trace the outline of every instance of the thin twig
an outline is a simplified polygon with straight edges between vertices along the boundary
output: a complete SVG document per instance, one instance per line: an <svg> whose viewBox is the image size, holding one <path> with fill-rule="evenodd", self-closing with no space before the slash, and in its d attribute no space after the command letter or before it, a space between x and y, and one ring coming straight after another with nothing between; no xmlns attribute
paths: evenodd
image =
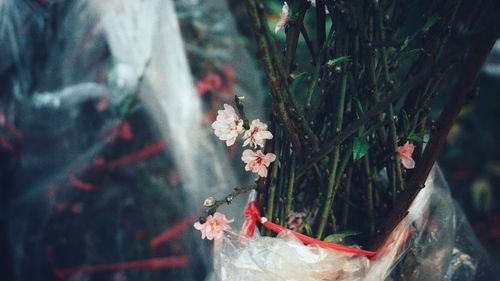
<svg viewBox="0 0 500 281"><path fill-rule="evenodd" d="M249 122L246 116L243 105L240 98L236 95L235 94L234 100L236 107L239 113L239 117L243 120L243 126L245 130L249 130L250 129Z"/></svg>
<svg viewBox="0 0 500 281"><path fill-rule="evenodd" d="M261 22L259 15L259 9L255 0L244 0L249 14L254 32L256 38L261 60L263 64L266 75L271 85L271 91L275 103L278 115L283 123L286 130L291 140L293 147L299 158L304 159L304 155L301 143L297 131L293 125L285 105L282 92L279 77L278 79L279 70L276 70L271 60L271 54L266 37L261 31L268 29L267 22Z"/></svg>
<svg viewBox="0 0 500 281"><path fill-rule="evenodd" d="M324 205L322 214L320 218L320 222L317 233L317 238L320 239L322 238L326 223L332 207L335 196L336 190L338 186L339 180L342 175L340 169L337 171L340 156L340 146L337 146L333 155L331 173L328 182L327 191L327 195ZM347 91L347 73L344 73L342 78L341 85L340 94L338 104L337 115L334 126L335 130L339 131L341 130L344 116L345 99ZM339 174L339 179L337 179L336 174L338 172ZM348 153L348 160L350 157L350 153Z"/></svg>
<svg viewBox="0 0 500 281"><path fill-rule="evenodd" d="M292 156L292 162L290 168L290 175L288 189L287 194L285 214L289 215L292 210L293 199L295 183L295 168L296 162L295 157Z"/></svg>
<svg viewBox="0 0 500 281"><path fill-rule="evenodd" d="M243 188L235 187L233 192L232 192L223 198L224 199L215 200L213 204L206 209L206 214L199 219L201 220L206 219L206 216L213 214L220 206L232 203L234 199L243 194L245 194L255 189L256 189L257 185L253 184Z"/></svg>

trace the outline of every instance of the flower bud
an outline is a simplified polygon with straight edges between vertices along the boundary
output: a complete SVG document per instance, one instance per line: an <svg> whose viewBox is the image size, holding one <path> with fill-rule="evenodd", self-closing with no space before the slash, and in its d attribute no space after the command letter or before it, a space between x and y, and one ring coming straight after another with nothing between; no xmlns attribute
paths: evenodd
<svg viewBox="0 0 500 281"><path fill-rule="evenodd" d="M203 204L204 207L211 207L215 205L215 199L213 197L210 197L206 198Z"/></svg>

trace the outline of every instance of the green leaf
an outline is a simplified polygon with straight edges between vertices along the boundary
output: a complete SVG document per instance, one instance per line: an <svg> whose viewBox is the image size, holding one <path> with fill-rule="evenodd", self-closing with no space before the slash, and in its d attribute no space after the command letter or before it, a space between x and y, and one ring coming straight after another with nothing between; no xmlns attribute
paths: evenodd
<svg viewBox="0 0 500 281"><path fill-rule="evenodd" d="M135 99L135 95L130 95L126 97L125 98L117 107L117 110L120 116L124 116L128 113L132 106Z"/></svg>
<svg viewBox="0 0 500 281"><path fill-rule="evenodd" d="M345 62L349 62L351 60L349 56L343 56L336 58L328 61L327 63L329 66L333 66L337 64L339 64Z"/></svg>
<svg viewBox="0 0 500 281"><path fill-rule="evenodd" d="M410 141L419 143L423 142L423 137L416 134L410 134L405 138Z"/></svg>
<svg viewBox="0 0 500 281"><path fill-rule="evenodd" d="M345 231L329 235L323 240L326 242L337 242L347 237L354 236L360 234L361 232L349 230L347 230Z"/></svg>
<svg viewBox="0 0 500 281"><path fill-rule="evenodd" d="M401 50L403 50L408 46L409 42L409 36L407 36L404 41L400 49Z"/></svg>
<svg viewBox="0 0 500 281"><path fill-rule="evenodd" d="M436 23L440 20L440 16L439 18L438 14L435 14L433 15L427 19L426 23L424 24L423 31L426 32Z"/></svg>
<svg viewBox="0 0 500 281"><path fill-rule="evenodd" d="M309 236L313 236L313 232L311 226L308 224L304 224L304 230L305 230L307 235Z"/></svg>
<svg viewBox="0 0 500 281"><path fill-rule="evenodd" d="M420 53L424 51L420 48L416 48L416 49L409 50L402 53L400 57L401 60L403 60L412 56Z"/></svg>
<svg viewBox="0 0 500 281"><path fill-rule="evenodd" d="M365 137L359 138L361 137L356 137L354 138L353 149L353 157L354 161L361 159L361 158L367 154L369 147L368 142L367 142Z"/></svg>
<svg viewBox="0 0 500 281"><path fill-rule="evenodd" d="M365 126L361 126L359 130L358 131L358 138L363 138L367 136L366 130Z"/></svg>
<svg viewBox="0 0 500 281"><path fill-rule="evenodd" d="M474 208L482 213L489 211L492 208L494 195L493 194L493 189L489 180L485 179L478 179L472 184L471 191L471 197Z"/></svg>
<svg viewBox="0 0 500 281"><path fill-rule="evenodd" d="M360 100L354 97L352 99L356 108L356 114L358 118L362 115L363 115L364 111L361 103Z"/></svg>

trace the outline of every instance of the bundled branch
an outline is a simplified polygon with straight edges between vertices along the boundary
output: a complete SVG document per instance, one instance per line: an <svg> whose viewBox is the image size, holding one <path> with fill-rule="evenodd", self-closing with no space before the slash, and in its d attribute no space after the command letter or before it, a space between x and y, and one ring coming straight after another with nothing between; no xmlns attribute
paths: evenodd
<svg viewBox="0 0 500 281"><path fill-rule="evenodd" d="M257 205L270 221L324 241L355 234L354 241L375 250L407 213L409 206L424 183L444 144L448 132L473 86L482 64L500 31L500 24L495 18L500 10L496 1L434 1L364 0L342 1L319 0L315 1L297 0L285 2L275 32L285 32L285 42L278 42L270 31L265 6L257 0L245 0L258 48L258 56L264 68L272 97L273 113L270 126L273 137L263 150L276 156L267 173L257 181L258 200ZM449 99L443 109L434 105L436 100ZM431 113L439 113L438 122L433 122ZM237 107L244 115L241 102ZM299 52L302 47L307 52Z"/></svg>

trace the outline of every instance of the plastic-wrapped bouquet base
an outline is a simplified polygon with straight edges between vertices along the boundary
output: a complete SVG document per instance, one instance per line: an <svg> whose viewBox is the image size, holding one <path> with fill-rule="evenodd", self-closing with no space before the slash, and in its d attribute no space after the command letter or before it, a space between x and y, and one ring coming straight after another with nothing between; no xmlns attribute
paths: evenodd
<svg viewBox="0 0 500 281"><path fill-rule="evenodd" d="M238 234L226 233L223 240L215 243L214 263L217 280L243 280L287 280L291 281L314 280L455 280L474 280L479 264L488 264L487 256L475 238L461 210L455 206L442 175L436 166L426 182L426 187L419 194L413 203L406 218L400 223L374 257L370 258L363 256L325 248L305 245L289 231L283 231L275 238L256 235L252 238L243 238ZM493 267L486 266L487 271L493 271Z"/></svg>
<svg viewBox="0 0 500 281"><path fill-rule="evenodd" d="M285 231L279 234L277 238L256 236L243 242L239 239L239 235L228 233L224 241L216 242L216 266L219 270L217 278L221 280L235 280L256 281L267 280L271 281L294 280L308 280L312 281L329 280L361 280L368 265L369 261L367 257L359 256L314 246L306 246L289 232Z"/></svg>

